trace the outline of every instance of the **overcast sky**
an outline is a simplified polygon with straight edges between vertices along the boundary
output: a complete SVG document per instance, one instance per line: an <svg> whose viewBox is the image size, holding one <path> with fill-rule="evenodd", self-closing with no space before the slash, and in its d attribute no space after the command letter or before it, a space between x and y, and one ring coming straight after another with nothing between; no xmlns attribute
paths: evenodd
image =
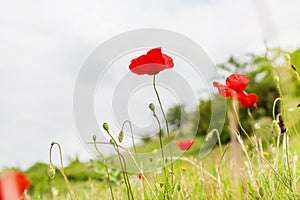
<svg viewBox="0 0 300 200"><path fill-rule="evenodd" d="M81 144L76 132L73 118L72 103L73 93L76 77L84 61L95 48L103 42L115 35L131 30L142 28L162 28L172 30L183 34L195 41L204 48L214 62L219 63L225 60L231 55L241 55L247 52L263 52L265 40L272 45L278 45L292 50L300 46L300 0L294 0L163 0L146 1L142 0L110 1L95 0L87 1L71 0L67 1L55 0L51 1L17 0L8 1L2 0L0 4L0 120L0 168L6 166L14 166L26 168L37 161L48 162L48 151L51 140L59 141L62 145L66 159L77 156L86 160L90 157Z"/></svg>

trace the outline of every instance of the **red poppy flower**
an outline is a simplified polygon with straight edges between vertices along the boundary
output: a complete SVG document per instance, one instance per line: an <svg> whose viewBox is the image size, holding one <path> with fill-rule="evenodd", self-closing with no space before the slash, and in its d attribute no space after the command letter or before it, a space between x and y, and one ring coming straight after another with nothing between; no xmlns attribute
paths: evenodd
<svg viewBox="0 0 300 200"><path fill-rule="evenodd" d="M223 85L217 82L213 82L213 84L218 90L221 95L225 97L228 97L233 100L237 100L241 103L240 106L242 108L247 106L248 107L252 106L257 107L257 104L258 98L256 94L247 94L244 90L247 86L249 84L249 80L247 76L240 74L233 74L226 78L226 85Z"/></svg>
<svg viewBox="0 0 300 200"><path fill-rule="evenodd" d="M143 180L145 178L141 175L143 174L138 174L138 176L137 176L139 180Z"/></svg>
<svg viewBox="0 0 300 200"><path fill-rule="evenodd" d="M194 141L192 140L182 140L178 142L176 142L176 145L182 150L189 150L190 148L194 143Z"/></svg>
<svg viewBox="0 0 300 200"><path fill-rule="evenodd" d="M167 55L162 53L160 47L152 49L148 51L146 55L139 56L138 58L131 60L131 64L129 65L130 71L138 75L148 74L149 75L154 75L166 69L172 68L174 65L172 58Z"/></svg>
<svg viewBox="0 0 300 200"><path fill-rule="evenodd" d="M0 178L0 200L4 200L23 199L22 195L27 188L29 187L30 183L30 182L23 173L19 172L13 172L5 175Z"/></svg>
<svg viewBox="0 0 300 200"><path fill-rule="evenodd" d="M241 103L240 106L240 108L246 107L250 107L253 106L257 108L257 106L258 96L255 94L248 94L244 91L243 91L239 93L238 92L237 97L238 101Z"/></svg>

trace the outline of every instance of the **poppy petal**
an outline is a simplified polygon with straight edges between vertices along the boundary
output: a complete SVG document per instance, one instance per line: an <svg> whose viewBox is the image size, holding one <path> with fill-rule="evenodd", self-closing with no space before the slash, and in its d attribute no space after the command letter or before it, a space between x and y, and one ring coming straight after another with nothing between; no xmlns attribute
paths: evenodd
<svg viewBox="0 0 300 200"><path fill-rule="evenodd" d="M181 141L174 143L182 150L189 150L194 143L194 141L192 140L181 140Z"/></svg>
<svg viewBox="0 0 300 200"><path fill-rule="evenodd" d="M166 69L171 68L174 66L173 59L165 54L162 54L161 49L159 46L158 48L150 49L152 50L148 51L146 55L143 55L131 60L131 62L129 66L129 69L134 73L138 75L148 74L149 75L154 75Z"/></svg>
<svg viewBox="0 0 300 200"><path fill-rule="evenodd" d="M228 77L227 77L226 81L226 85L237 92L241 92L242 91L246 88L249 83L249 80L247 76L240 74L233 74Z"/></svg>
<svg viewBox="0 0 300 200"><path fill-rule="evenodd" d="M258 96L255 94L247 94L247 93L243 91L243 92L238 93L237 96L237 100L241 103L240 107L242 108L245 107L249 107L254 106L252 107L257 107Z"/></svg>
<svg viewBox="0 0 300 200"><path fill-rule="evenodd" d="M220 94L221 95L225 97L230 97L230 99L234 99L234 98L236 94L236 92L229 87L221 84L217 82L213 82L213 84L218 90L218 91Z"/></svg>

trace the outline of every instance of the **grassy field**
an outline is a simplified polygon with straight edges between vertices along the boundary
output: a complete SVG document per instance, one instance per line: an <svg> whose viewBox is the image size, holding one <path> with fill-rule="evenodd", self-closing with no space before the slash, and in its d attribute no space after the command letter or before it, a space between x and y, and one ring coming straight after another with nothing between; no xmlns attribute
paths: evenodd
<svg viewBox="0 0 300 200"><path fill-rule="evenodd" d="M299 88L299 76L295 69L296 76L285 75L291 71L278 67L274 73L272 62L266 56L254 58L252 65L258 65L258 60L261 66L247 74L254 78L262 72L269 75L253 84L253 92L259 94L261 108L254 110L254 117L245 109L239 113L243 120L239 118L237 113L233 114L235 106L228 110L228 121L226 130L230 130L231 140L223 144L218 143L206 157L199 159L199 153L202 143L205 139L203 135L199 134L194 139L194 144L180 157L175 161L173 175L170 164L164 169L155 169L148 173L124 173L119 170L113 169L104 163L94 160L84 163L75 158L64 170L57 166L55 177L49 178L48 173L54 177L54 166L49 171L48 164L38 163L24 172L32 183L26 194L27 199L55 199L59 200L72 199L159 199L288 199L300 199L300 177L299 162L300 150L299 133L300 127ZM156 152L160 153L160 139L156 136L135 147L138 153ZM162 144L168 144L170 140L165 133L162 137ZM299 56L294 61L300 67L300 49L294 54ZM175 140L185 139L188 131L183 131L183 135ZM118 146L115 141L110 140L111 144L118 152ZM282 123L279 119L280 115L285 119ZM115 156L107 159L109 161L119 157ZM251 132L247 132L245 127L250 127ZM173 150L180 151L175 144ZM274 78L275 73L280 76ZM171 133L171 139L175 133ZM5 169L4 172L12 169Z"/></svg>

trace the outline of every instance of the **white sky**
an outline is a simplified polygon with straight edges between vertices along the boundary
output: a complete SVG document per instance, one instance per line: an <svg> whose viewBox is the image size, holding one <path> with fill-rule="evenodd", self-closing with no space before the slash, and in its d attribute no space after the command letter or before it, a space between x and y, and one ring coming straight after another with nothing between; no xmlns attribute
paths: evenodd
<svg viewBox="0 0 300 200"><path fill-rule="evenodd" d="M183 34L194 40L206 50L214 62L218 63L224 61L229 55L241 55L247 52L261 52L264 48L264 39L273 45L278 45L290 49L300 48L300 0L265 0L238 0L154 0L150 1L136 0L115 0L107 1L99 0L83 1L75 0L63 1L55 0L51 1L17 0L8 1L2 0L0 4L0 107L0 168L6 166L15 166L25 168L37 161L48 162L48 151L50 144L53 140L60 142L66 158L78 155L83 159L87 159L91 156L85 151L78 138L73 120L72 101L75 80L82 64L91 52L101 43L113 36L129 30L148 27L169 29Z"/></svg>

